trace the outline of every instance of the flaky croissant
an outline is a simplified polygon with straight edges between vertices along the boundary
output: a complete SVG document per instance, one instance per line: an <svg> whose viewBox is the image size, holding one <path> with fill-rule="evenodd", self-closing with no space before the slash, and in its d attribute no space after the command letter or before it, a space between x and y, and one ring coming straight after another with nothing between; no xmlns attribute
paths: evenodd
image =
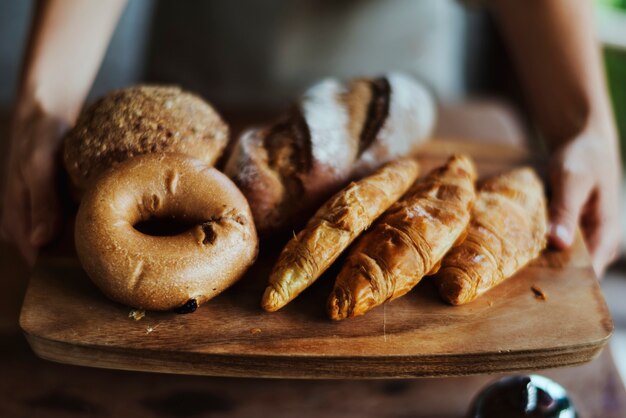
<svg viewBox="0 0 626 418"><path fill-rule="evenodd" d="M475 183L476 173L472 162L467 156L454 156L442 167L433 171L425 178L415 183L406 195L386 212L366 234L362 235L351 250L337 278L327 306L330 317L336 320L361 315L378 305L401 296L408 292L427 274L436 269L444 254L462 237L470 218L470 208L475 198Z"/></svg>
<svg viewBox="0 0 626 418"><path fill-rule="evenodd" d="M462 244L452 249L443 259L441 269L435 277L435 282L443 299L452 304L457 305L467 303L509 277L537 256L546 246L547 215L545 198L542 183L533 170L527 167L514 170L487 180L480 188L472 213L472 218L467 237Z"/></svg>
<svg viewBox="0 0 626 418"><path fill-rule="evenodd" d="M309 221L304 229L291 239L283 250L270 275L269 282L262 299L262 307L268 311L276 311L293 299L316 280L336 259L361 232L365 230L378 217L405 193L414 182L418 174L418 164L415 160L407 158L393 161L380 168L373 174L349 185L326 202Z"/></svg>

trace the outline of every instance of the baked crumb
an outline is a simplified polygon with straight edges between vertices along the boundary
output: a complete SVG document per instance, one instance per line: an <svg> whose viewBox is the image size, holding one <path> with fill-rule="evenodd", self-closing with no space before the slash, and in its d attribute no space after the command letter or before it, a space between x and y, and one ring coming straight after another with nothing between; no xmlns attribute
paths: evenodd
<svg viewBox="0 0 626 418"><path fill-rule="evenodd" d="M133 309L131 309L128 315L128 317L134 319L132 320L138 321L142 319L145 315L145 310Z"/></svg>
<svg viewBox="0 0 626 418"><path fill-rule="evenodd" d="M262 332L261 328L252 328L251 327L250 332L253 335L257 335L261 333Z"/></svg>
<svg viewBox="0 0 626 418"><path fill-rule="evenodd" d="M544 301L546 301L548 298L547 294L539 287L537 285L533 285L532 284L531 289L534 294L535 298Z"/></svg>
<svg viewBox="0 0 626 418"><path fill-rule="evenodd" d="M149 334L156 330L160 325L160 323L155 324L157 325L151 326L153 325L148 325L146 328L146 334Z"/></svg>

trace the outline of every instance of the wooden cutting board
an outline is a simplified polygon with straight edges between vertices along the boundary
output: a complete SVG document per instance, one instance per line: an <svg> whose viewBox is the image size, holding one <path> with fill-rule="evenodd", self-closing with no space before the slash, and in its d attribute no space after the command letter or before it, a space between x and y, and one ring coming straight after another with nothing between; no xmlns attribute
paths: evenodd
<svg viewBox="0 0 626 418"><path fill-rule="evenodd" d="M298 378L374 378L460 375L542 369L584 363L595 357L609 340L613 325L583 242L579 237L572 249L565 252L546 252L517 275L468 305L453 308L440 301L432 284L426 279L406 296L357 318L336 323L327 319L324 306L337 270L336 266L292 303L278 313L264 313L259 306L269 271L280 250L280 243L262 246L258 261L240 282L193 313L185 315L148 312L143 319L136 321L128 317L130 309L106 299L91 283L75 257L50 257L41 261L33 272L23 306L20 321L31 347L39 356L54 361L96 367L159 372L227 376ZM538 161L520 149L491 145L487 147L451 141L435 141L426 145L418 154L424 171L441 163L453 152L466 152L474 156L481 176L490 175L514 166ZM532 290L533 285L547 294L547 300L538 299Z"/></svg>

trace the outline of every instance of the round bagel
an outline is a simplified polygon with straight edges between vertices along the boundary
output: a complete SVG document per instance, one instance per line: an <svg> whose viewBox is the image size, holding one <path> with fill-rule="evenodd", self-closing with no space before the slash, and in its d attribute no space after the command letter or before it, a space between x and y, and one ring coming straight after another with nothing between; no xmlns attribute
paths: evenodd
<svg viewBox="0 0 626 418"><path fill-rule="evenodd" d="M161 153L138 156L122 163L102 175L87 191L82 201L77 215L75 231L76 250L81 263L90 278L111 299L136 308L151 310L167 310L180 308L192 310L233 284L255 260L258 250L258 241L251 213L245 197L225 175L201 162L179 154ZM183 231L169 236L149 235L136 229L137 224L155 219L172 220L187 226Z"/></svg>
<svg viewBox="0 0 626 418"><path fill-rule="evenodd" d="M136 155L158 152L171 152L182 153L202 161L212 166L220 156L227 143L229 135L228 126L211 106L199 97L173 86L151 86L141 85L112 91L96 102L80 115L76 125L66 136L64 142L64 163L76 195L81 196L89 183L106 169Z"/></svg>

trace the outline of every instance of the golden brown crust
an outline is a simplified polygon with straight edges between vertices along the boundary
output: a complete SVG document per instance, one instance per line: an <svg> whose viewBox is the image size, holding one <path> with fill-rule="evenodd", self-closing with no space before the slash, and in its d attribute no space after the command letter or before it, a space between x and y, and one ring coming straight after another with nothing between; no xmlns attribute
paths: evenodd
<svg viewBox="0 0 626 418"><path fill-rule="evenodd" d="M65 138L64 151L64 162L74 188L78 195L82 194L90 181L109 167L136 155L162 151L182 153L211 165L219 158L228 140L228 127L212 107L196 95L183 91L177 87L144 85L115 90L100 99L81 114L76 125Z"/></svg>
<svg viewBox="0 0 626 418"><path fill-rule="evenodd" d="M435 278L441 297L448 302L455 305L467 303L509 277L539 255L546 245L547 215L545 198L542 183L533 170L527 167L514 170L490 179L481 186L472 213L472 218L466 240L460 245L452 249L444 258L441 268Z"/></svg>
<svg viewBox="0 0 626 418"><path fill-rule="evenodd" d="M368 177L352 183L327 201L309 221L304 229L291 239L283 250L270 275L269 284L263 296L262 307L268 311L275 311L281 308L314 282L336 259L361 232L368 228L375 219L404 194L416 179L418 172L418 163L412 159L400 159L387 164Z"/></svg>
<svg viewBox="0 0 626 418"><path fill-rule="evenodd" d="M232 182L220 172L182 154L162 153L135 157L107 171L87 190L77 215L75 233L76 249L82 265L93 282L111 299L136 308L154 310L167 310L180 307L193 298L199 305L218 294L236 281L253 262L257 255L258 241L249 207L244 197ZM157 236L145 234L134 228L138 223L153 219L180 219L190 226L187 230L172 236Z"/></svg>
<svg viewBox="0 0 626 418"><path fill-rule="evenodd" d="M442 167L432 172L425 178L416 182L402 199L390 207L379 219L369 231L360 237L350 251L346 261L340 272L328 301L328 314L335 320L361 315L378 305L401 296L408 292L427 274L436 268L446 252L459 240L469 223L471 206L475 198L474 184L476 173L472 161L466 156L454 156Z"/></svg>

